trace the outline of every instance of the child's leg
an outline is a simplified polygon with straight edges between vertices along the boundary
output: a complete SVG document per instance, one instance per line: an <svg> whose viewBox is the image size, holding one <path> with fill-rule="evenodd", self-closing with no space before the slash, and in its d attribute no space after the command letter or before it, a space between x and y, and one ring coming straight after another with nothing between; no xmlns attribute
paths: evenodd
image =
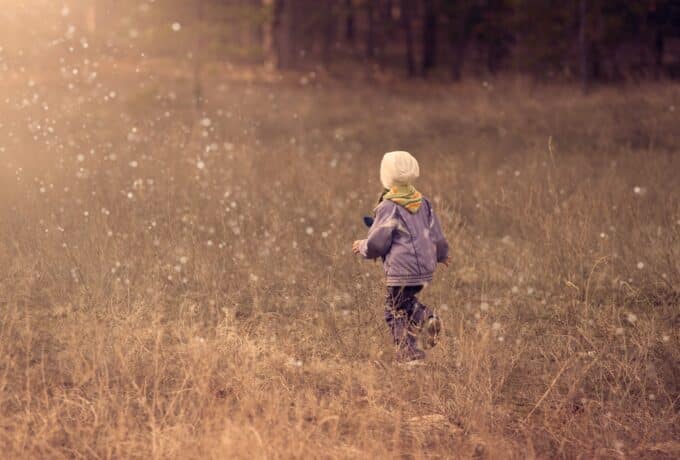
<svg viewBox="0 0 680 460"><path fill-rule="evenodd" d="M422 304L414 295L414 304L409 323L410 334L414 336L420 336L423 341L421 345L426 349L434 347L438 343L438 338L441 332L442 326L440 319L436 316L433 310L426 305Z"/></svg>
<svg viewBox="0 0 680 460"><path fill-rule="evenodd" d="M419 308L414 295L421 289L418 287L388 287L386 299L385 319L392 333L395 343L399 349L399 355L400 359L423 359L424 353L417 347L417 337L412 324L413 313Z"/></svg>
<svg viewBox="0 0 680 460"><path fill-rule="evenodd" d="M410 316L410 323L412 327L419 328L424 324L426 320L433 316L434 316L434 312L426 305L422 304L414 295L414 300L413 309Z"/></svg>
<svg viewBox="0 0 680 460"><path fill-rule="evenodd" d="M388 287L385 302L385 320L392 334L395 344L402 345L405 343L408 329L408 313L401 307L403 298L403 289L399 287Z"/></svg>

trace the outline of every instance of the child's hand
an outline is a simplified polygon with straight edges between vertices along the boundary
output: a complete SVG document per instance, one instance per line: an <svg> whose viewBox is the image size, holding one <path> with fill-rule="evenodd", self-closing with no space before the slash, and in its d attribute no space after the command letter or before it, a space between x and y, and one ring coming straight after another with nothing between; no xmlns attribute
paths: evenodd
<svg viewBox="0 0 680 460"><path fill-rule="evenodd" d="M448 257L441 262L447 269L450 265L450 257Z"/></svg>
<svg viewBox="0 0 680 460"><path fill-rule="evenodd" d="M363 240L355 240L352 244L352 253L355 254L359 254L360 252L360 245L362 241Z"/></svg>

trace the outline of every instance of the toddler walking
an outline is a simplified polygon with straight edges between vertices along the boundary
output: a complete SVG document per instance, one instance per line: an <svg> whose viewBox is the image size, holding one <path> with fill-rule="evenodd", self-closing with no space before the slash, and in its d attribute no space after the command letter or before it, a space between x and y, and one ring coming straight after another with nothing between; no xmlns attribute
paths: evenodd
<svg viewBox="0 0 680 460"><path fill-rule="evenodd" d="M380 180L385 189L375 210L375 215L366 239L354 241L351 251L368 259L382 258L386 279L387 290L385 308L385 318L397 346L397 360L410 361L423 359L425 354L422 348L434 346L441 328L441 322L431 309L419 302L416 296L432 279L437 262L448 265L448 244L443 234L438 220L429 201L416 190L412 183L419 177L419 166L417 160L405 150L385 153L380 166Z"/></svg>

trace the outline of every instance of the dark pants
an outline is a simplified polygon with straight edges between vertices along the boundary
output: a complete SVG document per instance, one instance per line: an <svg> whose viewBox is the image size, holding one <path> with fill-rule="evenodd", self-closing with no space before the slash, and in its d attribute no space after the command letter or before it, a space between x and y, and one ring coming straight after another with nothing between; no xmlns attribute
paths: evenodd
<svg viewBox="0 0 680 460"><path fill-rule="evenodd" d="M417 342L418 332L425 321L433 316L433 310L419 302L416 296L424 286L388 286L385 307L385 319L402 356L406 358L415 358L424 353L419 348Z"/></svg>

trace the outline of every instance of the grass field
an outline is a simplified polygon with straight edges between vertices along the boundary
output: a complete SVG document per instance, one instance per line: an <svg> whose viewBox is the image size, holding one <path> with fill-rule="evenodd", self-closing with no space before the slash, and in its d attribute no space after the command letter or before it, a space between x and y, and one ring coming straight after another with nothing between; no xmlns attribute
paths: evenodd
<svg viewBox="0 0 680 460"><path fill-rule="evenodd" d="M98 68L40 78L25 70L0 79L0 320L0 447L7 458L677 458L680 454L680 129L680 85L661 84L597 89L585 98L573 88L533 86L523 81L470 82L452 86L391 82L336 82L313 76L269 79L215 66L205 69L203 112L194 111L190 74L173 65L143 67L102 61ZM382 152L407 148L419 158L422 172L418 187L433 200L452 248L452 267L440 270L421 298L443 317L446 332L423 366L408 371L397 365L383 318L382 267L350 256L351 241L366 234L360 216L370 213L379 189L378 168Z"/></svg>

